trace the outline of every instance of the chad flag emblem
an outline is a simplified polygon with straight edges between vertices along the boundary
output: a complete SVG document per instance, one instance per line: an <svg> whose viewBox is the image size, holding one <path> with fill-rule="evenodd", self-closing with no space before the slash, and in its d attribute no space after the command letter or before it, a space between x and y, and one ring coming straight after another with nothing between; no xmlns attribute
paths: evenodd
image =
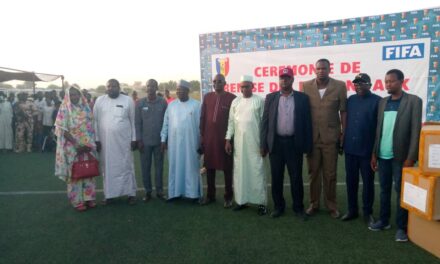
<svg viewBox="0 0 440 264"><path fill-rule="evenodd" d="M217 58L216 61L216 68L217 74L221 74L225 76L226 77L228 75L229 71L229 58Z"/></svg>

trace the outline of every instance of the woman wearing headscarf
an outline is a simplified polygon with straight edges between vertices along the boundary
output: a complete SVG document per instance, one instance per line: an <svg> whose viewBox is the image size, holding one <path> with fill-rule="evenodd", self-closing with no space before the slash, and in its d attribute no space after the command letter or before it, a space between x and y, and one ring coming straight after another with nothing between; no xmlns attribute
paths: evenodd
<svg viewBox="0 0 440 264"><path fill-rule="evenodd" d="M67 90L64 98L57 115L55 123L55 133L57 137L57 142L55 168L55 175L67 183L67 192L69 200L76 210L80 211L84 211L88 208L93 208L97 206L95 200L96 194L95 188L96 186L94 178L88 178L76 180L72 180L72 166L78 154L90 153L96 157L96 146L94 141L93 116L86 99L82 94L78 86L74 85Z"/></svg>

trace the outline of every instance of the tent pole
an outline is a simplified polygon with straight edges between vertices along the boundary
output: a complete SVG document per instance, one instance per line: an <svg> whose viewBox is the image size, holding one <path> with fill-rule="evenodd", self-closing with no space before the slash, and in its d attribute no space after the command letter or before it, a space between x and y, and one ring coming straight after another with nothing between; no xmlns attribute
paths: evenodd
<svg viewBox="0 0 440 264"><path fill-rule="evenodd" d="M33 81L32 79L33 87L33 96L35 96L35 87L36 89L35 84L35 73L33 72L32 71L33 75L32 74Z"/></svg>

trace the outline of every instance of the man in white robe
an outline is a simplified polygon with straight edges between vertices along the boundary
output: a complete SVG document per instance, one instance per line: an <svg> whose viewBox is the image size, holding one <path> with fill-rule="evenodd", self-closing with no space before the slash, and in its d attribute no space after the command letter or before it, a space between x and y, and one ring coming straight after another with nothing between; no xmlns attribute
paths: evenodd
<svg viewBox="0 0 440 264"><path fill-rule="evenodd" d="M6 96L2 93L0 95L0 150L12 150L13 144L13 135L12 124L13 112L11 104L6 100Z"/></svg>
<svg viewBox="0 0 440 264"><path fill-rule="evenodd" d="M202 197L202 188L200 173L199 155L198 153L200 136L199 128L201 105L199 101L189 98L190 83L182 80L178 84L176 92L178 99L173 101L169 104L164 117L164 121L161 133L162 151L168 148L169 173L168 188L168 196L169 200L182 197L193 199L198 199Z"/></svg>
<svg viewBox="0 0 440 264"><path fill-rule="evenodd" d="M242 95L234 99L231 105L229 116L225 148L226 152L231 155L233 152L234 162L234 174L233 178L234 188L234 194L237 205L233 210L238 211L247 208L247 203L258 204L258 215L263 215L267 214L267 203L266 178L262 153L260 151L260 130L264 107L264 98L252 94L253 84L252 76L242 76L241 81L241 89ZM233 148L230 140L233 139Z"/></svg>
<svg viewBox="0 0 440 264"><path fill-rule="evenodd" d="M133 100L128 96L121 94L119 82L114 79L110 79L107 83L106 95L100 96L96 101L93 111L95 120L96 140L97 149L100 154L101 173L103 177L105 199L102 204L107 204L109 199L127 195L129 204L134 204L136 195L136 184L132 150L136 147L135 122L135 108Z"/></svg>

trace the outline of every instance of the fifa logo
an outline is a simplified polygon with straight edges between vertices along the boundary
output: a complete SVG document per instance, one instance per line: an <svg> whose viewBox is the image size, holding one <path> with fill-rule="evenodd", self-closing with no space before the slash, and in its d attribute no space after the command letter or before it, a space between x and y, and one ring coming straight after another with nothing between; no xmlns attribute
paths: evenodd
<svg viewBox="0 0 440 264"><path fill-rule="evenodd" d="M424 44L422 43L418 43L414 44L406 44L402 45L384 46L383 49L383 54L382 59L385 60L391 60L410 59L423 58L424 56Z"/></svg>

